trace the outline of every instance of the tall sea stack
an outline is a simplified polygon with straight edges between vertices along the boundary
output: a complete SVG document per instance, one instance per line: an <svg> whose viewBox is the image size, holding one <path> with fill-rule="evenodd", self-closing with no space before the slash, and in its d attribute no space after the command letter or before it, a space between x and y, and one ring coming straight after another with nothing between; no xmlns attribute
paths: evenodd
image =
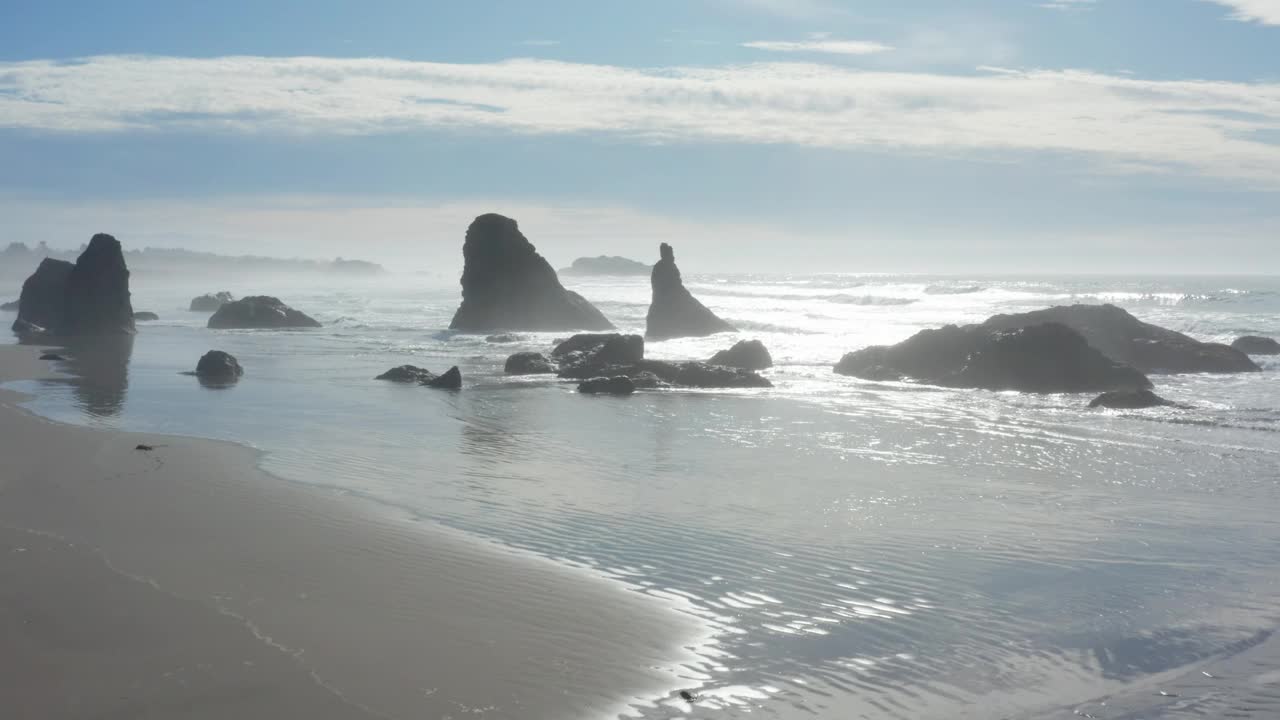
<svg viewBox="0 0 1280 720"><path fill-rule="evenodd" d="M470 332L501 330L553 331L558 330L606 330L614 327L601 312L579 294L567 290L561 285L553 268L519 230L515 220L498 214L485 214L476 218L468 228L463 248L464 268L461 280L463 298L449 328Z"/></svg>
<svg viewBox="0 0 1280 720"><path fill-rule="evenodd" d="M652 300L647 317L646 338L658 340L685 337L700 337L722 332L732 332L737 329L718 317L700 302L684 287L680 272L674 261L674 252L670 245L663 242L660 246L661 259L654 266L651 274Z"/></svg>
<svg viewBox="0 0 1280 720"><path fill-rule="evenodd" d="M95 234L74 265L64 261L45 259L24 284L19 303L19 315L13 326L15 332L24 333L41 331L57 335L118 335L135 333L135 327L129 289L129 274L119 242L112 235Z"/></svg>

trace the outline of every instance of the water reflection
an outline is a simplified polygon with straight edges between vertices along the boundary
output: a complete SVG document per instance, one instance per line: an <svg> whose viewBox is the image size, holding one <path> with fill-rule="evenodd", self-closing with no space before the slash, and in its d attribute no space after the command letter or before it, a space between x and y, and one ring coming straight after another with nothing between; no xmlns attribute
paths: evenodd
<svg viewBox="0 0 1280 720"><path fill-rule="evenodd" d="M134 335L74 337L60 339L61 348L57 352L66 358L61 369L74 377L69 380L49 381L70 384L77 407L90 415L97 417L111 417L119 415L123 409L128 388L129 374L128 369L134 346Z"/></svg>

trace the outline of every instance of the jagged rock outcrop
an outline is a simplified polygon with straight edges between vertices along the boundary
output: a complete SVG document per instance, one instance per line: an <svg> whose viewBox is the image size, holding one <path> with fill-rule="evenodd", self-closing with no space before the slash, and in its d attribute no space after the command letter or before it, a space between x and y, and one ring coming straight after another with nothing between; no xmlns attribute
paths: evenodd
<svg viewBox="0 0 1280 720"><path fill-rule="evenodd" d="M614 334L579 334L559 343L552 352L552 362L559 364L558 376L565 379L584 380L600 377L627 376L637 387L646 388L670 386L698 388L749 388L772 387L771 383L757 373L745 370L696 362L674 362L644 359L644 339L637 335Z"/></svg>
<svg viewBox="0 0 1280 720"><path fill-rule="evenodd" d="M895 346L875 346L847 354L835 367L835 372L871 380L908 380L951 387L1050 393L1145 389L1151 387L1150 381L1142 372L1109 358L1087 343L1080 333L1060 323L1045 323L1011 330L994 330L985 325L953 326L923 331Z"/></svg>
<svg viewBox="0 0 1280 720"><path fill-rule="evenodd" d="M436 375L425 369L412 365L407 364L390 369L376 377L377 380L385 380L397 382L414 383L424 384L436 378Z"/></svg>
<svg viewBox="0 0 1280 720"><path fill-rule="evenodd" d="M267 329L290 328L310 328L321 327L320 323L305 314L286 305L277 298L269 296L251 296L223 304L209 319L207 327L213 329Z"/></svg>
<svg viewBox="0 0 1280 720"><path fill-rule="evenodd" d="M66 309L66 294L67 280L75 265L66 261L44 258L34 273L24 281L18 305L18 316L13 325L13 332L24 335L46 330L54 331L62 325Z"/></svg>
<svg viewBox="0 0 1280 720"><path fill-rule="evenodd" d="M679 269L675 264L673 248L665 242L660 247L660 260L653 268L651 275L652 295L651 305L648 311L645 338L658 340L685 337L700 337L722 332L736 331L733 326L718 317L700 302L684 287Z"/></svg>
<svg viewBox="0 0 1280 720"><path fill-rule="evenodd" d="M773 363L771 355L763 343L758 340L744 340L737 343L730 348L716 353L708 362L713 365L717 365L752 370L760 370L772 367Z"/></svg>
<svg viewBox="0 0 1280 720"><path fill-rule="evenodd" d="M192 299L189 306L189 311L196 312L215 312L225 304L233 301L233 295L225 290L214 294L206 294Z"/></svg>
<svg viewBox="0 0 1280 720"><path fill-rule="evenodd" d="M557 372L556 366L542 353L534 352L520 352L509 356L504 367L504 373L514 375L551 374Z"/></svg>
<svg viewBox="0 0 1280 720"><path fill-rule="evenodd" d="M519 230L515 220L496 214L486 214L476 218L468 228L463 248L464 268L461 280L463 300L450 325L451 329L473 332L500 330L533 330L542 331L575 329L596 330L612 329L613 325L590 303L580 295L564 288L550 265Z"/></svg>
<svg viewBox="0 0 1280 720"><path fill-rule="evenodd" d="M138 311L133 313L133 319L136 321L159 321L159 316L155 313L147 311Z"/></svg>
<svg viewBox="0 0 1280 720"><path fill-rule="evenodd" d="M19 316L12 329L20 334L31 334L36 327L53 335L75 336L127 335L135 332L135 328L129 288L129 274L120 244L113 236L101 233L94 235L74 264L46 258L24 284L22 295L19 301Z"/></svg>
<svg viewBox="0 0 1280 720"><path fill-rule="evenodd" d="M239 378L243 373L243 369L235 357L223 351L211 350L202 356L198 362L195 374L201 378L217 381L230 381Z"/></svg>
<svg viewBox="0 0 1280 720"><path fill-rule="evenodd" d="M584 380L578 386L578 392L589 394L629 395L635 392L636 386L630 377L622 376L615 376L613 377L600 377Z"/></svg>
<svg viewBox="0 0 1280 720"><path fill-rule="evenodd" d="M17 312L20 304L16 299L15 301L7 302L0 304L0 311L9 312Z"/></svg>
<svg viewBox="0 0 1280 720"><path fill-rule="evenodd" d="M1258 336L1243 336L1235 340L1230 346L1249 355L1280 355L1280 343L1271 338Z"/></svg>
<svg viewBox="0 0 1280 720"><path fill-rule="evenodd" d="M981 325L990 330L1009 330L1047 323L1058 323L1068 326L1083 336L1088 343L1111 359L1150 374L1252 372L1260 369L1244 352L1223 344L1200 342L1183 334L1140 321L1128 312L1113 305L1078 305L1058 306L1032 312L994 316Z"/></svg>
<svg viewBox="0 0 1280 720"><path fill-rule="evenodd" d="M1167 406L1176 406L1176 404L1157 395L1150 390L1142 390L1113 391L1102 394L1089 403L1089 408L1130 409L1140 409Z"/></svg>
<svg viewBox="0 0 1280 720"><path fill-rule="evenodd" d="M77 260L67 279L66 301L64 322L58 333L70 335L130 334L136 332L129 286L129 274L120 242L110 235L99 233L92 237L87 247Z"/></svg>
<svg viewBox="0 0 1280 720"><path fill-rule="evenodd" d="M644 338L638 335L626 335L617 333L597 334L586 333L576 335L557 344L551 353L552 357L563 366L586 364L596 366L631 363L638 362L644 358Z"/></svg>
<svg viewBox="0 0 1280 720"><path fill-rule="evenodd" d="M601 256L594 257L583 257L575 259L570 267L559 270L561 274L574 275L606 275L621 276L646 275L651 272L651 266L641 262L618 256Z"/></svg>
<svg viewBox="0 0 1280 720"><path fill-rule="evenodd" d="M424 383L428 387L442 389L448 389L454 390L462 388L462 377L458 366L453 366L443 374L435 378Z"/></svg>

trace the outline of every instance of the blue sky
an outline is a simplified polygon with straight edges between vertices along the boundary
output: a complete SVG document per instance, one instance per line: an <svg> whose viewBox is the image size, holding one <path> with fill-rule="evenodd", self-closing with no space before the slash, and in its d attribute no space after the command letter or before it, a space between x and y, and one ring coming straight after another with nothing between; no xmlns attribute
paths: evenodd
<svg viewBox="0 0 1280 720"><path fill-rule="evenodd" d="M686 270L1280 272L1280 0L961 0L914 2L795 0L352 2L8 2L0 26L0 203L10 239L72 246L102 229L130 244L284 255L364 257L414 267L457 264L462 234L472 215L491 210L511 214L556 265L583 254L655 255L658 241L672 241Z"/></svg>

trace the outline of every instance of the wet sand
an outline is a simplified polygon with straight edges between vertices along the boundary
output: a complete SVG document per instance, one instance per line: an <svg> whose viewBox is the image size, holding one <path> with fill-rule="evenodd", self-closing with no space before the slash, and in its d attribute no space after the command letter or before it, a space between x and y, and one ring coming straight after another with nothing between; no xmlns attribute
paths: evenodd
<svg viewBox="0 0 1280 720"><path fill-rule="evenodd" d="M555 718L614 717L633 698L670 696L685 686L674 673L703 631L690 616L614 582L465 536L363 500L281 481L258 470L256 451L239 445L179 437L143 435L56 424L17 407L23 396L0 389L0 706L16 718ZM51 376L35 347L0 348L0 382Z"/></svg>

